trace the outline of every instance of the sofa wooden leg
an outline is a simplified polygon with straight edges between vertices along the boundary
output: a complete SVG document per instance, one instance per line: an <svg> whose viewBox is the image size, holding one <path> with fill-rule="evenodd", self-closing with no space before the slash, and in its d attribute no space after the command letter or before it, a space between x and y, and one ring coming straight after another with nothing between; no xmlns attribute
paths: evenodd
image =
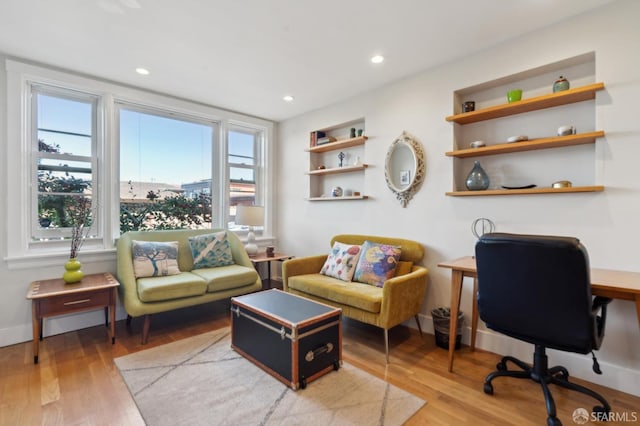
<svg viewBox="0 0 640 426"><path fill-rule="evenodd" d="M416 314L414 317L416 321L419 332L421 337L422 337L423 333L422 332L421 325L419 320L419 316Z"/></svg>
<svg viewBox="0 0 640 426"><path fill-rule="evenodd" d="M151 319L152 314L148 314L146 315L145 315L142 333L142 339L141 344L146 344L148 340L149 331L150 327Z"/></svg>
<svg viewBox="0 0 640 426"><path fill-rule="evenodd" d="M386 361L387 365L389 362L389 352L388 335L388 331L389 330L385 329L384 330L385 349Z"/></svg>
<svg viewBox="0 0 640 426"><path fill-rule="evenodd" d="M129 326L130 326L132 321L132 317L129 315L127 315L126 321L126 325Z"/></svg>

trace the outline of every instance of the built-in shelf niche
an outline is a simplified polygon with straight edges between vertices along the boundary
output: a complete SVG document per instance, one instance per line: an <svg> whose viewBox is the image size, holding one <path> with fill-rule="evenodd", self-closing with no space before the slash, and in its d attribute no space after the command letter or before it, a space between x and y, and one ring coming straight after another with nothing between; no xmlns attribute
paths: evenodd
<svg viewBox="0 0 640 426"><path fill-rule="evenodd" d="M341 201L364 200L369 198L364 193L364 184L365 174L368 164L364 163L365 151L365 145L368 139L365 133L365 120L361 118L336 125L317 129L310 132L309 144L306 150L309 154L309 169L306 173L309 178L309 201ZM332 189L338 186L343 189L343 195L338 197L332 196ZM345 154L341 166L338 156L341 152ZM356 135L351 135L351 129L355 129ZM357 134L360 129L364 132L361 136ZM326 143L326 138L334 140Z"/></svg>
<svg viewBox="0 0 640 426"><path fill-rule="evenodd" d="M595 100L598 92L604 90L604 83L595 81L595 54L589 53L460 90L454 92L454 114L444 119L452 123L454 136L453 149L444 154L453 158L454 186L446 195L460 196L547 194L581 192L598 192L604 190L604 186L598 184L596 169L596 142L605 137L605 131L595 128ZM466 177L477 159L489 175L491 183L488 191L467 191L465 184ZM571 86L570 90L552 93L553 83L561 74L570 80ZM507 103L506 92L516 88L523 89L523 98L520 102ZM558 137L556 133L557 128L563 125L574 125L577 130L576 134ZM552 182L569 179L574 185L570 188L551 188ZM475 111L463 113L461 105L466 101L474 101L477 105ZM527 135L530 140L519 142L507 143L509 136ZM503 189L502 186L523 186L533 184L536 188L522 189ZM480 148L470 148L470 142L482 140L487 145Z"/></svg>

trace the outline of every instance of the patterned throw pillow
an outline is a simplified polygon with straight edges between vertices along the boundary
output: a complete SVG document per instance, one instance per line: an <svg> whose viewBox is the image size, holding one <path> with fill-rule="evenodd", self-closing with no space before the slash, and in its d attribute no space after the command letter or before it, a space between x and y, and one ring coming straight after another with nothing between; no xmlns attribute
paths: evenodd
<svg viewBox="0 0 640 426"><path fill-rule="evenodd" d="M189 242L193 258L193 269L210 268L215 267L226 266L234 264L230 244L228 240L226 230L220 232L189 237Z"/></svg>
<svg viewBox="0 0 640 426"><path fill-rule="evenodd" d="M177 261L178 251L178 241L168 242L163 242L141 241L133 240L132 246L134 273L136 278L175 275L180 273Z"/></svg>
<svg viewBox="0 0 640 426"><path fill-rule="evenodd" d="M365 241L359 258L354 276L354 280L362 283L375 285L381 288L385 281L393 277L401 252L400 247L390 245L374 243L369 241Z"/></svg>
<svg viewBox="0 0 640 426"><path fill-rule="evenodd" d="M352 245L335 242L330 253L327 258L320 272L322 274L345 281L351 281L354 273L361 248L359 245Z"/></svg>

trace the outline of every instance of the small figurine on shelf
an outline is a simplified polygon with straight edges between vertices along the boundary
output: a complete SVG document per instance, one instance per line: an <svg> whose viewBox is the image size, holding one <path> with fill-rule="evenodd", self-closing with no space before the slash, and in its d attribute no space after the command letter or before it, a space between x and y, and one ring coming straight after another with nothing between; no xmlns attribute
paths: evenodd
<svg viewBox="0 0 640 426"><path fill-rule="evenodd" d="M356 136L356 129L354 128L350 128L350 138L355 138Z"/></svg>
<svg viewBox="0 0 640 426"><path fill-rule="evenodd" d="M339 163L339 167L343 167L343 161L345 157L346 156L344 152L340 152L338 155Z"/></svg>
<svg viewBox="0 0 640 426"><path fill-rule="evenodd" d="M560 76L559 79L554 82L553 88L553 92L556 93L556 92L568 90L570 88L570 84L568 80L562 76Z"/></svg>

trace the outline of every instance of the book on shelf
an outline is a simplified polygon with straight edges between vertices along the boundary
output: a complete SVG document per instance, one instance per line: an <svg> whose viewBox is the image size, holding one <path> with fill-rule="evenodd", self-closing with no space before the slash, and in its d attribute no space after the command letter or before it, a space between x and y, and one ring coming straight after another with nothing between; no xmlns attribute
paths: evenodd
<svg viewBox="0 0 640 426"><path fill-rule="evenodd" d="M337 140L335 137L330 136L326 136L324 137L318 138L316 142L316 145L322 145L327 143L334 142Z"/></svg>
<svg viewBox="0 0 640 426"><path fill-rule="evenodd" d="M310 146L313 147L317 145L317 143L318 139L325 138L327 134L323 131L315 131L310 133Z"/></svg>

